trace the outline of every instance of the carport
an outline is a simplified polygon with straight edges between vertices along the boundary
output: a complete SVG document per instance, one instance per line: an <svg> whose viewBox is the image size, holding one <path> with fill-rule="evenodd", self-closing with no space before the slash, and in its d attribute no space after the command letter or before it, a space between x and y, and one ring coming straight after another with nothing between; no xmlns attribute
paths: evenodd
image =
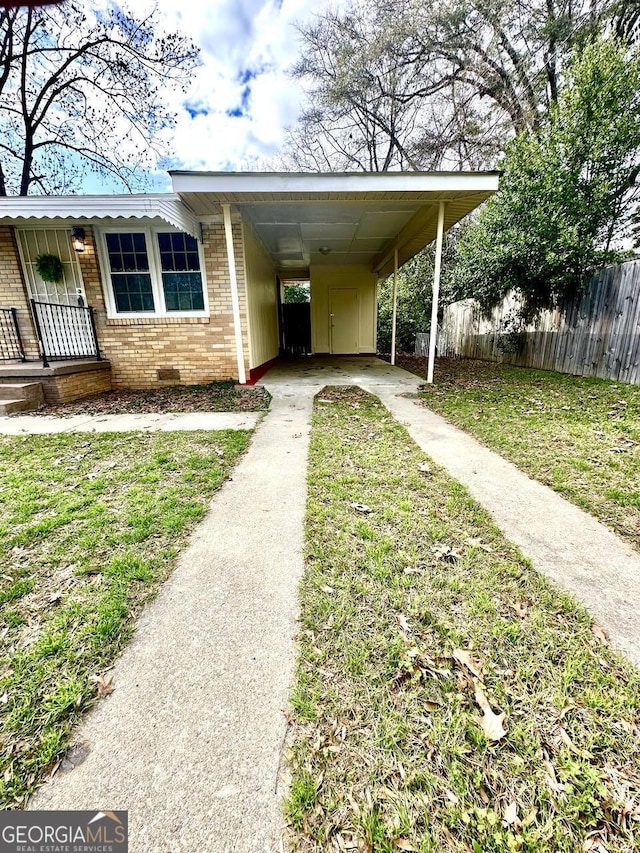
<svg viewBox="0 0 640 853"><path fill-rule="evenodd" d="M226 258L231 282L239 380L246 380L237 270L247 271L246 240L241 247L234 240L233 223L240 221L264 249L279 280L310 280L312 350L317 355L370 355L376 351L377 279L393 275L392 365L395 361L397 269L435 239L436 245L428 382L433 378L443 234L498 190L499 172L412 172L304 174L300 173L247 173L172 171L173 189L201 221L224 221ZM249 349L260 353L265 324L274 322L266 303L254 299L256 307L249 310ZM256 285L250 270L245 276L249 302Z"/></svg>

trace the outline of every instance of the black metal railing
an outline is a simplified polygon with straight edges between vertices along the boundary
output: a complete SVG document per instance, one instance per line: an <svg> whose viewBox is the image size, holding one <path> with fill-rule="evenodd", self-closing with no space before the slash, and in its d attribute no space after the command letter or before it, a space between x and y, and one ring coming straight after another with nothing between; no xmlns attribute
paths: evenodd
<svg viewBox="0 0 640 853"><path fill-rule="evenodd" d="M25 356L24 349L17 318L17 312L15 308L0 308L0 361L25 361Z"/></svg>
<svg viewBox="0 0 640 853"><path fill-rule="evenodd" d="M95 324L94 309L88 306L81 306L47 303L31 299L34 322L44 368L48 366L50 361L89 358L101 360Z"/></svg>

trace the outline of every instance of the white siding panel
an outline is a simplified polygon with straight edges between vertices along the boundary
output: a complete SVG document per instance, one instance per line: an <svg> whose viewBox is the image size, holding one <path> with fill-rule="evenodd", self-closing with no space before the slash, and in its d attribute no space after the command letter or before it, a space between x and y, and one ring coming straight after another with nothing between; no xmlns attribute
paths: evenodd
<svg viewBox="0 0 640 853"><path fill-rule="evenodd" d="M243 228L245 270L246 274L249 329L250 368L255 368L278 355L279 347L277 290L275 268L271 258L255 235L250 225L245 222Z"/></svg>

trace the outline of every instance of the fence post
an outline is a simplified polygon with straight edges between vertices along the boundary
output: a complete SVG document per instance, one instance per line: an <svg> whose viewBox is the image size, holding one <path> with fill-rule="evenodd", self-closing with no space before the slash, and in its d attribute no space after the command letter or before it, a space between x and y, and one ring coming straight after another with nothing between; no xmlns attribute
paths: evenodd
<svg viewBox="0 0 640 853"><path fill-rule="evenodd" d="M43 367L46 368L50 366L48 361L38 313L35 300L31 299L32 310L36 333L42 356Z"/></svg>

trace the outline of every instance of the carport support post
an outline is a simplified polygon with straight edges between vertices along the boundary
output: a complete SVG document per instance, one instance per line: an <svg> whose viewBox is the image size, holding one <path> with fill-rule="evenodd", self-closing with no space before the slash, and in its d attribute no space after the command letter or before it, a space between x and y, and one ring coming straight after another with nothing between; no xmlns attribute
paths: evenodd
<svg viewBox="0 0 640 853"><path fill-rule="evenodd" d="M437 227L436 248L432 294L432 301L431 324L430 330L428 363L427 382L433 384L438 315L438 307L440 283L444 225L445 202L440 201L439 205Z"/></svg>
<svg viewBox="0 0 640 853"><path fill-rule="evenodd" d="M244 356L239 301L237 277L233 239L230 204L222 204L229 272L236 351L239 384L246 384L246 376L244 362Z"/></svg>
<svg viewBox="0 0 640 853"><path fill-rule="evenodd" d="M392 325L391 354L391 364L395 366L396 356L396 337L397 315L397 284L398 262L398 251L397 246L394 250L394 262L393 285Z"/></svg>

